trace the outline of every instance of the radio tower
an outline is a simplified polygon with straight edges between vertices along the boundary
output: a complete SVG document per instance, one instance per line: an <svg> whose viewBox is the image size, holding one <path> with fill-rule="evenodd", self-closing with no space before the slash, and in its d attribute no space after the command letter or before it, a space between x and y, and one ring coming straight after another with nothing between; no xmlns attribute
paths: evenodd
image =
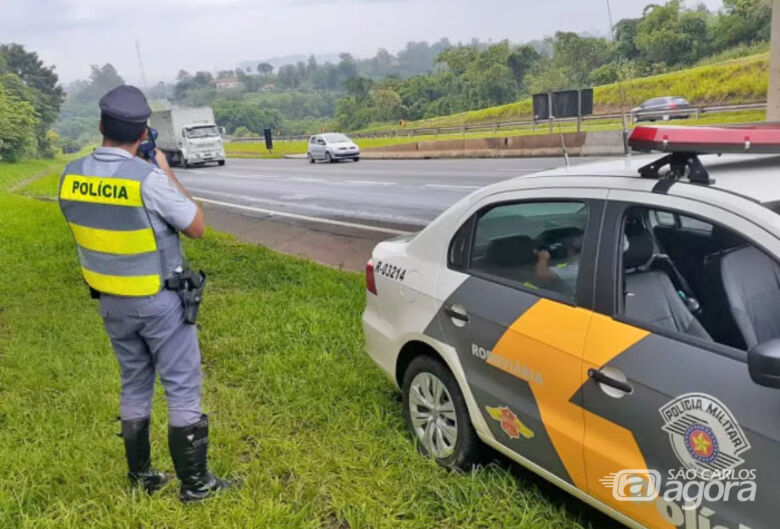
<svg viewBox="0 0 780 529"><path fill-rule="evenodd" d="M142 59L139 42L136 39L135 44L140 71L144 90L148 89L146 77Z"/></svg>

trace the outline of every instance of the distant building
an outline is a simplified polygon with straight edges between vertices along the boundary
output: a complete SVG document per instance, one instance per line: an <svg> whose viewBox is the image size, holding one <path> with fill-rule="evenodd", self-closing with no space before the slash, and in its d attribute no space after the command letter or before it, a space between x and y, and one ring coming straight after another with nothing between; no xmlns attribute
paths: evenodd
<svg viewBox="0 0 780 529"><path fill-rule="evenodd" d="M223 78L220 78L213 81L218 91L236 89L240 87L241 83L238 77L227 77Z"/></svg>

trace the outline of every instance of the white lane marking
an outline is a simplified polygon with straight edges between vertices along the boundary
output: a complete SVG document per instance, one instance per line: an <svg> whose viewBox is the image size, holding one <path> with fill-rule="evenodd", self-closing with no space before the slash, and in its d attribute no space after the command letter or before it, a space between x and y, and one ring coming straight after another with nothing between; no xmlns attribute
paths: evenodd
<svg viewBox="0 0 780 529"><path fill-rule="evenodd" d="M377 181L357 180L346 180L338 182L340 183L346 184L369 185L392 186L397 184L395 182Z"/></svg>
<svg viewBox="0 0 780 529"><path fill-rule="evenodd" d="M518 174L522 174L529 173L546 171L551 170L557 166L548 166L550 167L545 167L533 168L535 167L525 168L526 167L515 169L494 169L494 171L499 172L510 172Z"/></svg>
<svg viewBox="0 0 780 529"><path fill-rule="evenodd" d="M312 183L326 183L327 181L323 179L312 178L302 177L292 177L287 180L294 181Z"/></svg>
<svg viewBox="0 0 780 529"><path fill-rule="evenodd" d="M220 201L213 200L195 196L194 198L199 201L204 203L255 212L270 215L290 218L312 222L334 225L351 228L384 233L395 235L405 235L411 232L386 228L363 224L335 220L296 214L261 208Z"/></svg>
<svg viewBox="0 0 780 529"><path fill-rule="evenodd" d="M459 185L447 184L425 184L424 187L429 188L453 189L469 189L473 190L480 189L482 186Z"/></svg>
<svg viewBox="0 0 780 529"><path fill-rule="evenodd" d="M273 175L251 174L239 174L233 173L212 171L205 173L199 175L194 173L184 173L184 176L200 176L219 177L223 177L245 179L273 179L280 178L280 176Z"/></svg>

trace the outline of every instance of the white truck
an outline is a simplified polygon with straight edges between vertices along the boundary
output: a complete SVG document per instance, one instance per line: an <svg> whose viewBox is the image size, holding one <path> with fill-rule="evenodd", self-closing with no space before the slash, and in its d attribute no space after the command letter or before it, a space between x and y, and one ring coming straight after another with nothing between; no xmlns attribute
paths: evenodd
<svg viewBox="0 0 780 529"><path fill-rule="evenodd" d="M150 126L158 130L157 146L166 153L170 165L179 165L185 168L195 164L202 164L210 162L216 162L221 166L225 164L225 153L220 129L215 123L213 110L208 107L200 108L186 108L156 111L152 113L150 120Z"/></svg>

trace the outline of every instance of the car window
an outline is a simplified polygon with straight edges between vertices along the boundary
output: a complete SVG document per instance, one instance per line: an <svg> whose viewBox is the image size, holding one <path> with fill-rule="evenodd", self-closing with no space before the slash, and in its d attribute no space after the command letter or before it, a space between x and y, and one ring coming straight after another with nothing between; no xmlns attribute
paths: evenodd
<svg viewBox="0 0 780 529"><path fill-rule="evenodd" d="M317 138L317 144L320 145L324 145L326 144L325 140L321 138Z"/></svg>
<svg viewBox="0 0 780 529"><path fill-rule="evenodd" d="M588 209L586 204L581 202L527 202L499 205L485 210L477 217L470 248L468 272L483 276L508 281L528 289L552 292L573 300L576 289L583 239L588 220Z"/></svg>
<svg viewBox="0 0 780 529"><path fill-rule="evenodd" d="M317 140L318 139L314 136L310 138L310 142L311 144L315 144Z"/></svg>
<svg viewBox="0 0 780 529"><path fill-rule="evenodd" d="M675 212L642 207L631 207L625 215L622 236L622 264L620 272L622 297L619 313L653 331L660 331L744 350L780 336L780 265L762 250L731 229L700 218Z"/></svg>
<svg viewBox="0 0 780 529"><path fill-rule="evenodd" d="M459 270L465 270L468 266L468 258L474 218L472 217L457 231L450 244L448 255L448 264L451 268Z"/></svg>

